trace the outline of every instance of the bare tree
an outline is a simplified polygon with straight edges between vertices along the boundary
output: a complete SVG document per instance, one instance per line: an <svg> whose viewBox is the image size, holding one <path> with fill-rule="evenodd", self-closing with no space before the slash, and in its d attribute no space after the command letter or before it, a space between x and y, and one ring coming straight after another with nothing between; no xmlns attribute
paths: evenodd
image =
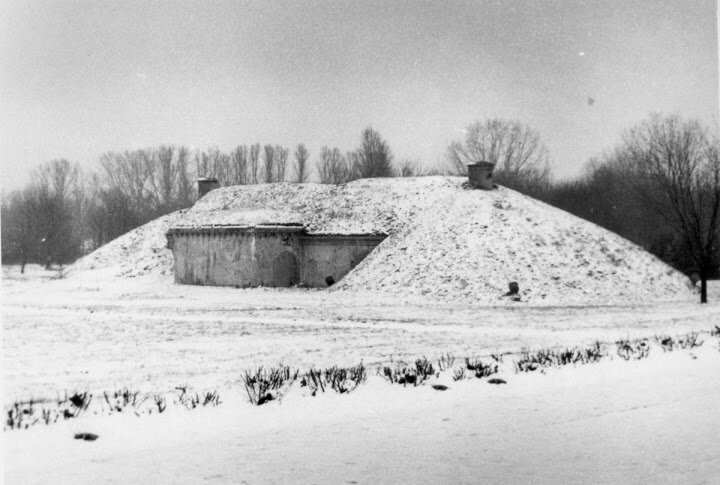
<svg viewBox="0 0 720 485"><path fill-rule="evenodd" d="M494 175L498 182L511 188L527 192L535 192L543 190L549 183L550 176L549 165L549 153L538 132L517 121L501 119L489 119L475 122L465 129L466 136L464 142L458 141L452 142L448 149L448 160L454 172L461 175L467 175L467 165L483 161L489 162L495 165Z"/></svg>
<svg viewBox="0 0 720 485"><path fill-rule="evenodd" d="M636 172L631 182L639 194L665 221L682 239L695 264L701 283L701 303L707 303L707 279L717 269L718 257L718 232L720 220L720 146L717 139L710 139L706 130L699 122L683 120L678 116L663 117L656 114L643 123L624 133L621 152L626 156L625 162Z"/></svg>
<svg viewBox="0 0 720 485"><path fill-rule="evenodd" d="M7 199L3 196L2 205L2 237L2 263L7 264L13 262L19 262L21 266L21 273L24 273L26 264L34 260L38 251L40 238L35 226L37 212L36 191L34 186L29 186L22 190L13 192Z"/></svg>
<svg viewBox="0 0 720 485"><path fill-rule="evenodd" d="M421 176L425 175L425 171L421 168L420 164L417 160L407 159L403 159L399 164L396 171L398 177L412 177Z"/></svg>
<svg viewBox="0 0 720 485"><path fill-rule="evenodd" d="M160 146L156 152L158 168L156 176L153 177L153 183L160 206L170 206L175 198L176 184L178 173L178 168L174 161L175 148L171 146Z"/></svg>
<svg viewBox="0 0 720 485"><path fill-rule="evenodd" d="M302 143L299 143L294 153L295 163L294 181L298 183L306 183L309 177L309 168L308 164L309 156L309 152L306 146Z"/></svg>
<svg viewBox="0 0 720 485"><path fill-rule="evenodd" d="M242 185L247 184L248 172L248 148L244 144L236 148L231 154L231 175L229 178L229 182L233 185Z"/></svg>
<svg viewBox="0 0 720 485"><path fill-rule="evenodd" d="M317 162L317 170L321 183L330 184L339 184L349 182L352 178L352 172L346 157L344 157L338 148L329 148L325 146L321 149L320 157Z"/></svg>
<svg viewBox="0 0 720 485"><path fill-rule="evenodd" d="M195 196L194 183L195 176L191 173L191 169L188 162L189 158L189 151L187 147L182 146L177 149L176 163L177 167L177 202L178 208L188 207L192 202Z"/></svg>
<svg viewBox="0 0 720 485"><path fill-rule="evenodd" d="M33 172L31 185L24 194L22 202L25 206L22 210L28 219L26 223L30 225L30 233L35 240L41 242L35 252L36 260L41 260L49 266L51 262L65 263L71 261L80 253L80 236L75 230L76 215L72 198L77 189L80 171L77 165L73 165L63 158L43 164Z"/></svg>
<svg viewBox="0 0 720 485"><path fill-rule="evenodd" d="M355 174L358 178L389 177L394 176L392 164L393 157L388 144L379 133L370 127L362 131L361 140L361 146L355 152L352 163Z"/></svg>
<svg viewBox="0 0 720 485"><path fill-rule="evenodd" d="M211 147L206 151L196 153L195 158L198 177L210 177L217 178L222 185L228 185L231 177L230 159L230 155L221 151L218 147Z"/></svg>
<svg viewBox="0 0 720 485"><path fill-rule="evenodd" d="M275 178L275 147L269 144L264 146L264 165L265 183L270 183L274 182Z"/></svg>
<svg viewBox="0 0 720 485"><path fill-rule="evenodd" d="M275 170L275 182L284 182L287 165L289 150L279 145L274 146Z"/></svg>
<svg viewBox="0 0 720 485"><path fill-rule="evenodd" d="M152 207L154 196L151 181L154 175L154 166L148 163L148 156L139 150L120 153L109 152L101 155L100 160L102 178L105 186L109 189L119 191L132 203L134 212L139 214L149 212L147 208Z"/></svg>
<svg viewBox="0 0 720 485"><path fill-rule="evenodd" d="M259 167L260 147L260 143L254 143L250 148L250 155L249 160L250 170L249 179L249 183L255 184L259 183Z"/></svg>

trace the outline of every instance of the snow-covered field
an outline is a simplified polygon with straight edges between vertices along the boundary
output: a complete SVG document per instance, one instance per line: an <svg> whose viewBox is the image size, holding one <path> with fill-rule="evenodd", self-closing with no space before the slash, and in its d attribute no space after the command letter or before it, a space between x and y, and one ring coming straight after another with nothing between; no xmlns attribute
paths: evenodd
<svg viewBox="0 0 720 485"><path fill-rule="evenodd" d="M88 271L57 281L35 266L23 277L17 267L3 267L3 403L81 390L97 393L128 387L145 392L171 393L179 385L220 392L221 406L190 411L176 406L159 415L84 416L59 423L3 432L6 483L286 483L419 483L544 482L643 483L670 482L713 483L720 468L720 378L720 347L706 332L720 321L720 305L687 302L613 306L517 307L435 302L409 296L402 298L357 292L286 289L280 290L177 286L158 276L119 279L102 271ZM426 355L431 361L448 352L458 357L569 345L664 334L679 335L694 330L704 331L702 348L664 353L655 343L647 359L626 362L614 354L599 363L547 369L546 373L515 374L509 355L498 374L508 382L496 387L476 378L453 382L446 373L439 380L450 388L442 393L427 385L403 388L373 373L380 364L398 365ZM362 361L371 370L369 380L348 396L328 392L310 398L296 384L282 401L255 407L247 403L240 377L244 370L281 363L304 369L314 366L354 365ZM94 432L101 437L92 443L72 439L75 432ZM713 284L710 301L717 301L720 290Z"/></svg>
<svg viewBox="0 0 720 485"><path fill-rule="evenodd" d="M85 273L83 278L18 280L18 269L5 267L3 280L4 374L4 401L55 396L57 391L80 389L95 391L128 385L162 391L186 384L205 390L238 383L240 372L251 367L283 363L300 367L331 365L354 365L362 361L369 365L395 361L411 361L424 355L431 359L449 351L456 355L485 355L499 351L517 351L523 347L591 344L594 340L613 341L622 338L708 329L711 322L720 322L720 305L689 303L585 307L489 307L476 304L441 303L415 298L399 299L388 295L292 289L244 289L174 285L163 278L104 278L101 272Z"/></svg>
<svg viewBox="0 0 720 485"><path fill-rule="evenodd" d="M2 267L3 395L4 415L39 423L19 431L5 422L3 461L6 483L536 483L713 482L720 474L720 338L707 333L720 323L720 285L711 285L710 304L700 306L687 278L626 240L564 212L503 188L489 192L464 190L461 179L445 177L394 180L363 180L340 186L276 184L218 189L190 209L164 216L118 238L62 271L38 268ZM331 289L245 289L173 285L171 254L164 244L169 227L203 224L251 224L260 222L302 222L310 232L382 232L390 235L371 255ZM284 364L300 371L364 364L369 378L349 394L323 393L313 396L296 382L283 397L257 407L249 404L242 379L245 372ZM522 349L558 349L590 346L599 341L604 353L600 362L515 372ZM447 354L457 357L455 365L416 387L389 383L378 371L386 366L395 370L425 357L433 363ZM495 363L505 384L493 385L470 374L456 382L454 373L465 368L464 357ZM94 396L79 416L45 425L42 421L63 412L58 401L77 392ZM179 404L178 387L199 393L218 392L220 405L189 410ZM642 338L651 346L648 358L626 361L618 356L615 341ZM655 337L683 335L700 331L701 347L665 352ZM139 394L142 403L117 412L103 394L125 389ZM504 297L509 280L521 283L521 302ZM96 433L98 441L73 440L75 433Z"/></svg>

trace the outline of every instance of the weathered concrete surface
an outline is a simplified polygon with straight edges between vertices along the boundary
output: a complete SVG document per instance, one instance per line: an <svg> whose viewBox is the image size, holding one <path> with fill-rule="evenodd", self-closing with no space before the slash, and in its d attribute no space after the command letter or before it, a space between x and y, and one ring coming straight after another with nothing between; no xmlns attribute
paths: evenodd
<svg viewBox="0 0 720 485"><path fill-rule="evenodd" d="M327 235L301 236L302 258L300 268L300 280L303 285L311 287L322 287L327 286L327 278L331 277L335 282L339 281L360 262L383 240L384 236L361 235L353 236Z"/></svg>
<svg viewBox="0 0 720 485"><path fill-rule="evenodd" d="M291 286L299 283L298 260L300 255L299 234L301 228L292 227L252 228L231 227L229 228L210 228L191 230L171 230L168 236L174 258L175 283L185 284L250 287L262 286L277 287Z"/></svg>
<svg viewBox="0 0 720 485"><path fill-rule="evenodd" d="M248 287L286 287L296 285L312 287L326 287L328 277L337 282L369 254L386 237L374 235L305 235L302 226L284 226L230 227L210 227L194 229L171 229L168 233L168 246L173 250L175 283L183 284Z"/></svg>
<svg viewBox="0 0 720 485"><path fill-rule="evenodd" d="M471 187L484 190L491 190L494 188L493 175L494 164L485 161L469 164L468 165L468 171L469 183Z"/></svg>

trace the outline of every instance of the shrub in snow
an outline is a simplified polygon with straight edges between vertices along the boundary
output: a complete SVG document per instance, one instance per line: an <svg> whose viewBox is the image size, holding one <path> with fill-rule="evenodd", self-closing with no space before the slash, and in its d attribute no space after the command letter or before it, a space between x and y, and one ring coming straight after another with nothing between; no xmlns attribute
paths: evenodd
<svg viewBox="0 0 720 485"><path fill-rule="evenodd" d="M138 391L132 391L127 388L115 391L112 393L104 392L103 395L105 404L108 405L109 413L118 412L122 412L129 407L134 410L138 408L147 400L147 396L142 399L138 399L140 392Z"/></svg>
<svg viewBox="0 0 720 485"><path fill-rule="evenodd" d="M14 402L6 412L5 429L26 429L30 426L40 423L49 424L57 422L61 418L65 420L78 417L83 412L87 410L92 399L92 395L86 392L82 393L75 393L68 397L66 392L63 398L59 396L55 402L30 400L26 402Z"/></svg>
<svg viewBox="0 0 720 485"><path fill-rule="evenodd" d="M626 339L622 339L616 342L617 350L618 355L625 360L639 360L648 357L650 348L645 340L637 340L631 341Z"/></svg>
<svg viewBox="0 0 720 485"><path fill-rule="evenodd" d="M367 377L367 370L361 362L359 365L348 368L340 368L336 366L322 370L317 370L311 369L301 378L300 385L303 387L308 387L311 391L311 395L315 396L318 390L324 392L326 386L341 394L348 393L357 388L358 385L366 381Z"/></svg>
<svg viewBox="0 0 720 485"><path fill-rule="evenodd" d="M247 371L241 378L244 384L250 402L255 405L261 405L279 398L287 391L297 378L299 372L287 366L282 366L277 368L265 369L261 367L254 373Z"/></svg>
<svg viewBox="0 0 720 485"><path fill-rule="evenodd" d="M672 351L675 344L675 341L669 336L657 336L656 334L655 338L656 342L660 344L664 352L665 351Z"/></svg>
<svg viewBox="0 0 720 485"><path fill-rule="evenodd" d="M176 389L179 393L178 400L179 404L190 410L199 407L204 407L209 406L213 407L218 406L221 402L217 391L213 391L205 392L202 396L197 393L188 392L187 387L177 387Z"/></svg>
<svg viewBox="0 0 720 485"><path fill-rule="evenodd" d="M154 395L153 399L158 411L158 413L163 413L167 406L166 400L163 396L159 395Z"/></svg>
<svg viewBox="0 0 720 485"><path fill-rule="evenodd" d="M455 357L448 353L440 357L437 362L438 370L442 372L453 367L455 361Z"/></svg>
<svg viewBox="0 0 720 485"><path fill-rule="evenodd" d="M382 368L382 375L390 382L405 385L411 384L415 386L422 384L427 379L435 375L433 364L424 357L415 361L415 367L403 367L395 369L387 366Z"/></svg>
<svg viewBox="0 0 720 485"><path fill-rule="evenodd" d="M607 355L604 347L600 342L596 342L593 346L585 348L576 347L572 349L568 348L559 350L547 349L543 349L532 352L525 350L522 352L519 359L515 361L515 366L516 372L529 372L534 371L540 368L554 366L561 366L578 363L585 364L598 362L601 358Z"/></svg>
<svg viewBox="0 0 720 485"><path fill-rule="evenodd" d="M474 372L476 378L480 378L487 377L494 374L498 372L498 368L497 364L484 364L481 360L477 359L472 359L466 358L465 361L467 370Z"/></svg>
<svg viewBox="0 0 720 485"><path fill-rule="evenodd" d="M690 333L685 335L678 338L677 345L682 349L690 349L698 347L702 345L705 341L698 341L699 334L695 332Z"/></svg>

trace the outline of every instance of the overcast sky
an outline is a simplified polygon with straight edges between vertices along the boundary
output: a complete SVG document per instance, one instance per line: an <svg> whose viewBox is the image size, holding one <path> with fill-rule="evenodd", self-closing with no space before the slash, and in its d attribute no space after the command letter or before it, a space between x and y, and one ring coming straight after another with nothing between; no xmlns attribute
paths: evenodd
<svg viewBox="0 0 720 485"><path fill-rule="evenodd" d="M213 2L44 1L4 2L0 27L0 151L3 188L12 188L27 181L28 170L44 161L62 157L92 168L101 152L179 143L200 149L215 144L224 149L256 142L291 146L304 141L315 157L324 144L351 150L358 143L361 130L371 124L388 140L397 158L415 158L429 165L443 159L448 142L461 137L463 128L475 119L497 116L520 119L538 130L549 147L557 177L578 175L587 159L614 144L622 130L658 111L699 118L717 127L718 116L718 63L715 0L564 1L363 1Z"/></svg>

